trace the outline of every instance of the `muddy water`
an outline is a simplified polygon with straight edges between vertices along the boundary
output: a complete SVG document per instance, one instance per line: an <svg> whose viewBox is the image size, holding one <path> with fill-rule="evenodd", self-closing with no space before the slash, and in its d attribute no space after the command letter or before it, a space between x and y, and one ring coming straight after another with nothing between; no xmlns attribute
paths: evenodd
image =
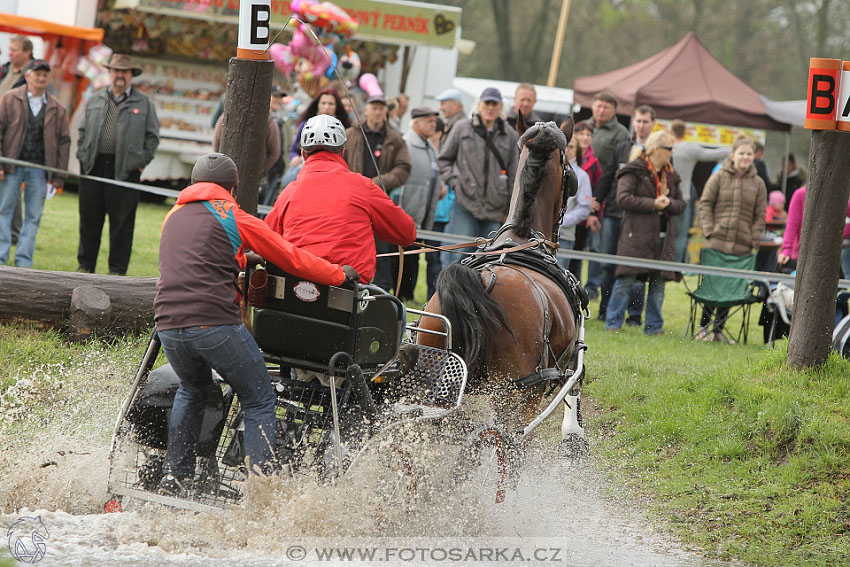
<svg viewBox="0 0 850 567"><path fill-rule="evenodd" d="M124 513L101 514L106 499L107 455L115 415L135 364L131 352L96 351L72 366L58 365L35 367L19 377L17 385L0 396L0 509L1 559L7 548L6 531L20 518L39 518L49 536L44 540L42 565L132 565L141 567L223 565L278 566L328 564L381 565L447 565L518 562L534 565L703 566L710 564L658 533L638 511L609 495L606 482L592 461L584 470L566 469L551 445L536 443L515 487L508 491L505 503L495 505L491 488L482 489L480 481L458 486L452 475L453 448L444 447L420 430L398 432L393 442L388 438L375 443L377 450L366 454L351 473L333 485L322 484L309 475L252 482L244 502L231 510L212 513L177 512L154 505L126 503ZM398 472L397 452L391 449L399 444L408 448L417 474L412 478ZM17 533L32 549L30 533ZM350 560L340 559L340 553L352 553Z"/></svg>

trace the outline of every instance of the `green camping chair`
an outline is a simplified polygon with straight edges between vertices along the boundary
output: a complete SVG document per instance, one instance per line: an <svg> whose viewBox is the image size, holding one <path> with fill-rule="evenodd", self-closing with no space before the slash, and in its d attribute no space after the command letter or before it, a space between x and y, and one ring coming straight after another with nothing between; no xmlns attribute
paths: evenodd
<svg viewBox="0 0 850 567"><path fill-rule="evenodd" d="M764 294L759 286L745 279L720 276L705 275L700 277L697 289L686 292L690 297L690 319L688 325L688 333L693 337L704 306L714 308L715 312L720 308L729 308L727 315L712 322L708 333L722 332L730 341L747 342L751 305L765 301ZM754 270L756 255L738 256L724 253L706 247L700 251L700 265L746 270ZM742 315L742 324L736 335L726 327L729 319L739 311Z"/></svg>

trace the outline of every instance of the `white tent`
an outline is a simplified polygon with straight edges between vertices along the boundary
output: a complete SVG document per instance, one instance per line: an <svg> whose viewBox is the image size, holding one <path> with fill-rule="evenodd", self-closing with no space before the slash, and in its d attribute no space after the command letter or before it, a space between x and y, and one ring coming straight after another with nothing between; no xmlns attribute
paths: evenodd
<svg viewBox="0 0 850 567"><path fill-rule="evenodd" d="M456 77L453 81L453 86L464 94L464 108L467 114L473 110L481 93L485 88L492 87L497 88L503 96L505 112L513 106L513 98L517 87L519 83L506 81L461 77ZM559 117L565 117L573 112L573 90L571 89L534 85L537 95L537 102L533 110L539 113L555 114Z"/></svg>

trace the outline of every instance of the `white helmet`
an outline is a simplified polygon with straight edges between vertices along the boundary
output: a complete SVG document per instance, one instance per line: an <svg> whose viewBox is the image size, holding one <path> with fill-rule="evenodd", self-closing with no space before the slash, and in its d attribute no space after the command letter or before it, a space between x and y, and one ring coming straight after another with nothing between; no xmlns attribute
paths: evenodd
<svg viewBox="0 0 850 567"><path fill-rule="evenodd" d="M309 153L320 148L325 148L331 150L335 150L342 147L347 141L345 130L342 124L336 117L330 115L320 114L309 119L305 124L302 130L300 141L301 147L305 152Z"/></svg>

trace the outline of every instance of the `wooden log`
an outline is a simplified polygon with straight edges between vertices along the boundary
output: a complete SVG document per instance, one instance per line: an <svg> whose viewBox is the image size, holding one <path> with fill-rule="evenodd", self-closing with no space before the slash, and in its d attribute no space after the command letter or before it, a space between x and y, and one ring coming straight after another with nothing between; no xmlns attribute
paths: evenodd
<svg viewBox="0 0 850 567"><path fill-rule="evenodd" d="M97 335L101 335L108 331L108 326L111 316L111 303L109 297L102 289L89 285L85 285L74 288L72 292L70 314L70 320L69 337L72 341L81 342Z"/></svg>
<svg viewBox="0 0 850 567"><path fill-rule="evenodd" d="M156 277L127 277L38 270L0 266L0 287L4 290L0 297L0 323L28 322L43 328L55 328L66 332L70 327L72 295L75 289L82 286L93 286L103 291L108 297L110 305L110 315L101 327L110 336L132 333L147 332L153 325L153 302L156 292Z"/></svg>
<svg viewBox="0 0 850 567"><path fill-rule="evenodd" d="M233 159L237 166L239 178L238 191L236 195L237 202L242 209L251 214L256 214L258 201L259 185L264 172L265 149L274 63L270 61L252 60L232 57L229 64L221 138L219 150Z"/></svg>
<svg viewBox="0 0 850 567"><path fill-rule="evenodd" d="M837 131L814 131L810 150L809 169L795 285L795 296L786 362L790 366L801 369L824 364L828 356L834 322L835 304L840 263L842 235L850 188L850 134Z"/></svg>

